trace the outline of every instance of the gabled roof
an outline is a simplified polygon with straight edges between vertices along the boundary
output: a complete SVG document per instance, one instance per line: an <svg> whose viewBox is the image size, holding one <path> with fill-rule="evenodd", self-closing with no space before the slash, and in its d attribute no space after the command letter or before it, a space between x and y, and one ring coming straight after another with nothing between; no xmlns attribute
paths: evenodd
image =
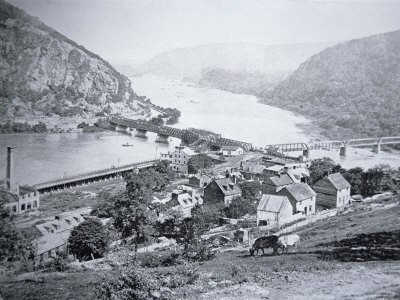
<svg viewBox="0 0 400 300"><path fill-rule="evenodd" d="M289 194L298 202L308 199L312 197L316 196L316 194L312 188L307 184L303 183L297 183L295 184L289 185L284 188L280 191L280 194L284 194L287 193Z"/></svg>
<svg viewBox="0 0 400 300"><path fill-rule="evenodd" d="M288 198L285 196L274 195L264 194L261 199L258 205L257 210L260 210L265 211L278 213L283 205L284 202L287 201L289 202Z"/></svg>
<svg viewBox="0 0 400 300"><path fill-rule="evenodd" d="M232 195L239 194L242 192L238 185L233 183L230 178L223 178L219 179L215 179L215 181L218 186L223 193L227 196Z"/></svg>
<svg viewBox="0 0 400 300"><path fill-rule="evenodd" d="M344 189L350 187L351 187L350 183L343 177L341 173L337 172L339 173L334 173L327 176L327 178L334 186L337 190Z"/></svg>
<svg viewBox="0 0 400 300"><path fill-rule="evenodd" d="M294 182L289 175L285 174L284 174L280 176L275 176L267 178L264 181L264 183L278 187L287 185L291 184L295 183Z"/></svg>
<svg viewBox="0 0 400 300"><path fill-rule="evenodd" d="M282 165L275 165L267 167L266 166L266 170L274 171L279 172L283 170L284 169Z"/></svg>
<svg viewBox="0 0 400 300"><path fill-rule="evenodd" d="M0 190L0 203L4 202L5 203L10 203L18 201L18 195L5 190Z"/></svg>

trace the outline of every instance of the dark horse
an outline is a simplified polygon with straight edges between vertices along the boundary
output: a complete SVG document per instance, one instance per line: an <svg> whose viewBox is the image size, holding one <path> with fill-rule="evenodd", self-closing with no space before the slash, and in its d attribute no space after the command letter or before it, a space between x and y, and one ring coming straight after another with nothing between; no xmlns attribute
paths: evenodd
<svg viewBox="0 0 400 300"><path fill-rule="evenodd" d="M273 235L269 236L265 236L257 238L252 247L250 250L250 254L253 255L256 250L258 256L258 250L262 250L264 256L264 248L273 248L273 253L274 255L277 251L277 248L278 236Z"/></svg>

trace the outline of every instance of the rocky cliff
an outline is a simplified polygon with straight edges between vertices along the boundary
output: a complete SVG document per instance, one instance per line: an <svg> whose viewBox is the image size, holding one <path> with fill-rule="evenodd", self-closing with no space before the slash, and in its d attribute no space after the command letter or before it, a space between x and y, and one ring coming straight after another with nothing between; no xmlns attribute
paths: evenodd
<svg viewBox="0 0 400 300"><path fill-rule="evenodd" d="M4 119L25 116L92 116L96 114L140 111L136 101L138 97L132 90L130 81L124 76L118 72L107 62L95 54L82 47L23 11L0 0L0 118Z"/></svg>

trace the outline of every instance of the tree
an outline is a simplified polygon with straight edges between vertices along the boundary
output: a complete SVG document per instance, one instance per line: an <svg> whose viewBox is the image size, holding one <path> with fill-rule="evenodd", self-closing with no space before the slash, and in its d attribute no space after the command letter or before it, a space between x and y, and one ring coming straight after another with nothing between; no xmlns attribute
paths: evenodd
<svg viewBox="0 0 400 300"><path fill-rule="evenodd" d="M340 171L346 180L350 183L351 187L351 193L352 195L356 194L360 194L362 193L363 183L363 176L364 172L362 168L358 167L347 170L345 169L341 169Z"/></svg>
<svg viewBox="0 0 400 300"><path fill-rule="evenodd" d="M100 221L94 219L90 219L85 221L73 229L70 236L69 241L69 247L71 254L73 254L80 260L87 260L95 258L99 258L103 256L107 249L108 243L108 236L103 225L102 225Z"/></svg>
<svg viewBox="0 0 400 300"><path fill-rule="evenodd" d="M34 249L31 243L31 239L27 237L22 233L21 229L17 228L14 223L11 215L8 210L4 209L5 200L6 200L3 193L0 193L0 262L14 262L28 259L33 253Z"/></svg>
<svg viewBox="0 0 400 300"><path fill-rule="evenodd" d="M233 199L229 206L225 208L225 213L226 217L236 219L241 217L247 214L252 214L256 212L256 207L254 201L250 198L238 197Z"/></svg>
<svg viewBox="0 0 400 300"><path fill-rule="evenodd" d="M314 184L325 176L331 173L337 172L341 169L340 165L336 164L332 159L325 157L320 159L316 159L312 161L309 169L310 171L310 175L309 182L312 186Z"/></svg>
<svg viewBox="0 0 400 300"><path fill-rule="evenodd" d="M362 184L361 191L363 196L371 196L375 194L380 193L386 190L389 190L391 185L389 176L387 176L387 171L386 166L377 166L370 169L362 174Z"/></svg>
<svg viewBox="0 0 400 300"><path fill-rule="evenodd" d="M262 184L258 181L245 181L239 185L242 191L242 197L249 200L256 201L258 198L262 190Z"/></svg>
<svg viewBox="0 0 400 300"><path fill-rule="evenodd" d="M188 162L188 172L192 174L198 172L198 170L208 168L213 166L214 164L215 166L215 160L205 154L199 154L197 155L191 156Z"/></svg>

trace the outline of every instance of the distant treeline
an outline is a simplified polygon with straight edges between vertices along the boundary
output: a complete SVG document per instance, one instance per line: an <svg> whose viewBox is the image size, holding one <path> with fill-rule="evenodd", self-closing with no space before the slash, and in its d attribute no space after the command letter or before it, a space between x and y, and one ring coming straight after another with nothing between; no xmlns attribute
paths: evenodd
<svg viewBox="0 0 400 300"><path fill-rule="evenodd" d="M14 123L8 122L4 124L0 124L0 134L15 133L43 133L47 132L47 128L45 124L41 122L38 123L40 124L30 125L26 123Z"/></svg>

